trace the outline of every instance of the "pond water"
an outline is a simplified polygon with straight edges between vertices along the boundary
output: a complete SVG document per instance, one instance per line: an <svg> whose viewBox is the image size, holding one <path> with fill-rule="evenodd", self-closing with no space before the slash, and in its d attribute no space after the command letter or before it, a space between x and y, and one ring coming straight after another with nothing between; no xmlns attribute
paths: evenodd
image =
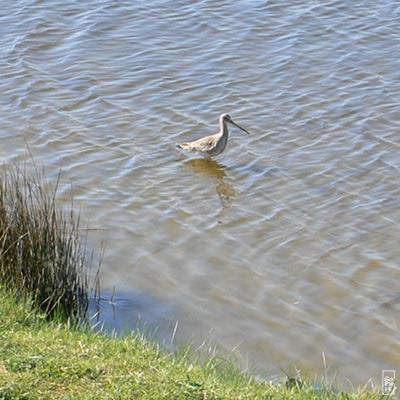
<svg viewBox="0 0 400 400"><path fill-rule="evenodd" d="M51 180L63 169L60 198L68 198L71 186L83 220L89 227L89 246L98 249L100 240L108 243L100 275L104 292L115 290L113 318L104 318L117 328L134 325L139 314L167 340L180 344L210 342L235 358L241 366L269 378L297 369L312 376L324 374L323 354L331 373L358 386L371 378L380 386L381 369L400 369L400 4L395 1L210 1L154 0L150 2L99 0L79 1L21 0L2 4L0 19L0 158L6 163L26 158L27 146ZM226 112L252 134L248 136L233 127L225 153L212 160L180 153L174 144L217 132L219 114Z"/></svg>

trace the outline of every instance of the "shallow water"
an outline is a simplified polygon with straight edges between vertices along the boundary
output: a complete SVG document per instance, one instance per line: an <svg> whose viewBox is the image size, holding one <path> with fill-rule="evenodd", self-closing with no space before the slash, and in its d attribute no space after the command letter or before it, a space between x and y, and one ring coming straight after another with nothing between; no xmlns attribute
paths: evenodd
<svg viewBox="0 0 400 400"><path fill-rule="evenodd" d="M361 385L371 377L380 386L381 369L400 369L400 243L400 28L400 7L396 1L246 1L194 2L159 0L148 2L108 1L20 1L4 4L0 18L0 158L6 162L25 159L28 145L37 163L44 165L51 179L63 168L60 198L68 198L70 186L90 228L90 245L97 249L99 240L108 242L101 274L104 291L115 289L114 328L133 325L138 314L169 341L179 320L174 340L181 344L208 340L236 357L239 363L261 374L276 376L295 367L313 376L324 374L323 353L332 373ZM226 151L214 160L197 159L178 152L174 143L217 132L220 113L229 112L236 121L252 133L249 137L233 127Z"/></svg>

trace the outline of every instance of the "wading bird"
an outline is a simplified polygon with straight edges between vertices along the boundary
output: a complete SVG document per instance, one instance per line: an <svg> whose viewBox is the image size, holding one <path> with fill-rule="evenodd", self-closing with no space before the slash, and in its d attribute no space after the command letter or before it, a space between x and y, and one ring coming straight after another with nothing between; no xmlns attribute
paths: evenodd
<svg viewBox="0 0 400 400"><path fill-rule="evenodd" d="M197 140L176 145L178 148L211 156L214 156L222 153L226 146L228 139L228 135L229 135L227 123L229 123L237 127L249 135L249 132L243 128L233 121L229 114L224 113L220 117L219 121L220 129L219 133L212 135L206 136Z"/></svg>

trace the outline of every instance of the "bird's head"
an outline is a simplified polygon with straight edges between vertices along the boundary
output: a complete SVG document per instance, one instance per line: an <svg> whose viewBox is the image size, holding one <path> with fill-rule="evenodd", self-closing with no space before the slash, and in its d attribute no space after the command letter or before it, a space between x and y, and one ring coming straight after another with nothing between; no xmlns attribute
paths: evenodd
<svg viewBox="0 0 400 400"><path fill-rule="evenodd" d="M246 133L249 134L249 132L243 128L233 121L230 115L226 113L225 113L220 116L220 120L223 122L226 122L231 124L237 127Z"/></svg>
<svg viewBox="0 0 400 400"><path fill-rule="evenodd" d="M220 118L224 121L229 122L233 121L232 120L231 116L227 113L223 113L225 114L222 114Z"/></svg>

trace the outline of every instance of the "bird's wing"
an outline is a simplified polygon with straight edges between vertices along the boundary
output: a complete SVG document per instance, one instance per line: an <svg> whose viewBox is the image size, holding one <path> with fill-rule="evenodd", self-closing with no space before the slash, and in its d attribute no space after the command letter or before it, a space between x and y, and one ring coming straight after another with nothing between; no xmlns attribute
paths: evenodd
<svg viewBox="0 0 400 400"><path fill-rule="evenodd" d="M208 152L214 149L218 140L218 135L211 135L199 139L195 141L187 143L185 143L185 147L192 151L207 152Z"/></svg>

